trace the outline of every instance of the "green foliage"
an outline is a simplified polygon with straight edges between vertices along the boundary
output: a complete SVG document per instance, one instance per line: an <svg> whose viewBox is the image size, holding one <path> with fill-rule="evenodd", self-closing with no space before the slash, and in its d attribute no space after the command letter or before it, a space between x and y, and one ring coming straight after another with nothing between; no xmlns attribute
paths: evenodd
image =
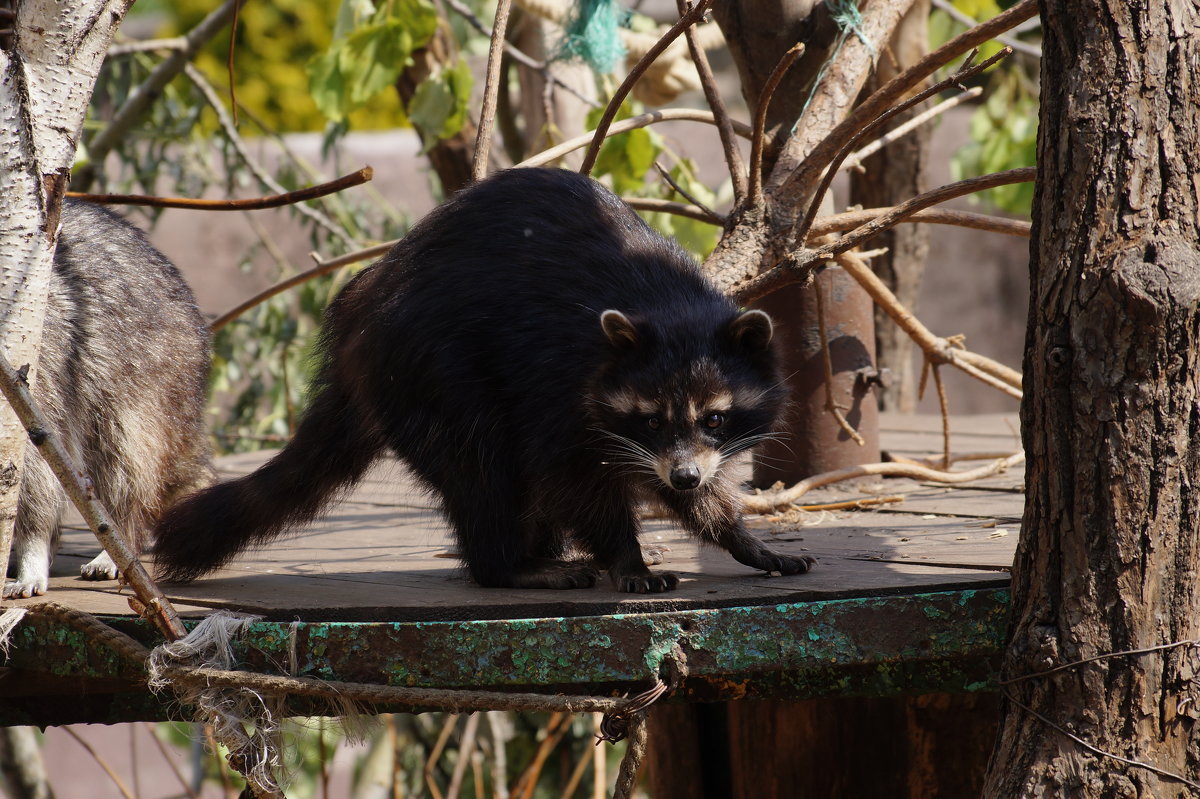
<svg viewBox="0 0 1200 799"><path fill-rule="evenodd" d="M951 160L951 173L957 180L1035 164L1038 102L1034 78L1025 74L1021 61L1011 57L986 74L985 100L972 115L969 132L971 141L961 147ZM1034 190L1032 183L1021 183L988 190L973 196L1011 214L1029 216ZM938 9L929 17L931 47L937 47L963 30L963 25ZM1000 4L993 0L954 0L955 8L978 21L985 21L998 14L1011 3ZM1004 45L992 40L980 48L980 60L990 57Z"/></svg>
<svg viewBox="0 0 1200 799"><path fill-rule="evenodd" d="M437 70L418 87L409 108L410 120L427 134L425 145L426 153L434 146L436 139L447 138L457 133L466 123L474 80L466 61L460 56L453 65L444 66Z"/></svg>
<svg viewBox="0 0 1200 799"><path fill-rule="evenodd" d="M333 122L344 122L352 112L365 106L379 94L392 86L406 67L411 64L412 53L427 43L438 26L437 10L426 0L388 0L365 22L334 41L326 51L312 57L308 63L307 70L312 98L324 115Z"/></svg>
<svg viewBox="0 0 1200 799"><path fill-rule="evenodd" d="M960 149L951 161L952 174L958 179L1001 171L1021 166L1032 166L1036 161L1036 147L1038 100L1023 84L1018 74L1009 71L992 80L986 100L972 115L970 127L971 141ZM1023 216L1030 214L1035 184L1027 182L994 188L982 193L984 198L999 209Z"/></svg>
<svg viewBox="0 0 1200 799"><path fill-rule="evenodd" d="M607 138L598 155L592 175L597 178L607 177L614 191L621 196L667 199L686 202L658 177L654 164L669 153L660 135L649 128L640 128ZM676 238L683 247L701 261L714 248L720 232L717 226L680 216L666 213L641 212L648 223L662 234ZM678 185L701 202L711 204L715 199L715 193L697 179L695 165L689 160L675 157L675 166L668 171ZM636 104L626 102L616 119L623 119L636 114ZM604 109L596 109L588 117L588 128L595 128ZM653 176L649 183L647 176Z"/></svg>
<svg viewBox="0 0 1200 799"><path fill-rule="evenodd" d="M306 64L328 48L333 38L331 26L339 11L341 0L273 0L269 3L243 3L239 13L233 75L234 88L238 102L272 129L290 131L317 131L325 125L326 120L310 93ZM216 7L212 0L175 0L161 5L166 22L162 35L183 35ZM404 121L398 98L392 93L381 93L368 108L361 109L351 116L352 126L361 129L393 128ZM215 86L226 86L228 82L226 63L230 38L226 28L196 57L195 64Z"/></svg>

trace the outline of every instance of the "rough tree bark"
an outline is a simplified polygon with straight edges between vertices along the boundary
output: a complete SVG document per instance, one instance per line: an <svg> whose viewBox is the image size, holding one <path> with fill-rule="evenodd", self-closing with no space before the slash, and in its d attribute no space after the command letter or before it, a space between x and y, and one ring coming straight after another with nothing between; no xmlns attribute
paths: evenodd
<svg viewBox="0 0 1200 799"><path fill-rule="evenodd" d="M1014 615L1004 672L1007 683L1004 719L987 780L986 796L1176 797L1200 794L1200 697L1195 680L1200 664L1195 644L1080 663L1081 659L1200 638L1200 313L1200 85L1200 7L1171 0L1043 0L1042 106L1030 273L1031 293L1022 420L1028 461L1026 514L1013 575ZM1097 753L1078 742L1179 775L1193 784Z"/></svg>
<svg viewBox="0 0 1200 799"><path fill-rule="evenodd" d="M133 0L85 0L65 4L44 0L26 0L17 5L10 48L0 50L0 206L4 209L0 216L0 348L16 368L28 364L35 372L59 213L87 106L112 35ZM7 404L0 402L0 579L6 570L26 439L25 432Z"/></svg>

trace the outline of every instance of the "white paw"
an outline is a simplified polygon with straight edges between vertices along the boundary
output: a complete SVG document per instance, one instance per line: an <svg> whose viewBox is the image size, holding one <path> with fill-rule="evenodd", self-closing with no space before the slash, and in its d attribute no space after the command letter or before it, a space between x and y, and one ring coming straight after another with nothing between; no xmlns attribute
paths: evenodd
<svg viewBox="0 0 1200 799"><path fill-rule="evenodd" d="M51 557L49 551L48 541L37 540L33 542L15 542L12 560L15 565L16 576L14 580L5 582L2 593L4 599L25 598L45 594L47 589Z"/></svg>
<svg viewBox="0 0 1200 799"><path fill-rule="evenodd" d="M5 582L3 589L3 599L27 598L45 594L48 586L48 577L28 579L19 579Z"/></svg>
<svg viewBox="0 0 1200 799"><path fill-rule="evenodd" d="M98 556L80 568L82 580L91 581L115 580L119 571L107 552L101 552Z"/></svg>

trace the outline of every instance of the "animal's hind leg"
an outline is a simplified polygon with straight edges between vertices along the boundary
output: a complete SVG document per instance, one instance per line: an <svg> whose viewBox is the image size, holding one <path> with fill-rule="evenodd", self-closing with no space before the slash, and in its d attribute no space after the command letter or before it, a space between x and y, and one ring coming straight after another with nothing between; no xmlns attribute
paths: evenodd
<svg viewBox="0 0 1200 799"><path fill-rule="evenodd" d="M563 560L546 555L557 554L555 541L540 539L545 530L525 513L529 495L528 487L521 481L519 463L506 454L511 451L506 442L481 436L477 428L468 441L458 436L435 436L431 432L450 428L426 419L422 437L399 434L392 438L400 444L394 447L416 473L442 495L443 510L454 531L464 561L473 579L482 586L495 587L568 589L591 587L598 574L589 563ZM407 419L410 425L416 421L411 414Z"/></svg>
<svg viewBox="0 0 1200 799"><path fill-rule="evenodd" d="M62 509L65 499L61 488L40 455L32 452L26 455L22 487L19 495L10 568L15 580L5 582L2 593L4 598L23 598L44 594L48 586L49 571L57 545Z"/></svg>

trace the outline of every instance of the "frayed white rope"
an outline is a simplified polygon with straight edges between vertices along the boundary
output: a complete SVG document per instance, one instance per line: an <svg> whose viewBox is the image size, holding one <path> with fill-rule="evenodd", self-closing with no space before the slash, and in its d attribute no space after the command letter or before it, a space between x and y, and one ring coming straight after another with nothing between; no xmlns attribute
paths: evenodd
<svg viewBox="0 0 1200 799"><path fill-rule="evenodd" d="M0 614L0 653L7 657L11 646L11 638L15 629L27 613L27 609L22 607L11 607Z"/></svg>
<svg viewBox="0 0 1200 799"><path fill-rule="evenodd" d="M244 636L247 626L261 618L218 611L205 618L185 638L155 647L148 660L149 687L157 693L169 687L181 701L196 708L201 718L213 727L214 737L229 749L231 762L261 794L280 795L279 778L283 761L280 724L284 699L261 694L254 689L183 685L173 682L165 673L173 667L207 668L231 670L236 662L231 642Z"/></svg>

